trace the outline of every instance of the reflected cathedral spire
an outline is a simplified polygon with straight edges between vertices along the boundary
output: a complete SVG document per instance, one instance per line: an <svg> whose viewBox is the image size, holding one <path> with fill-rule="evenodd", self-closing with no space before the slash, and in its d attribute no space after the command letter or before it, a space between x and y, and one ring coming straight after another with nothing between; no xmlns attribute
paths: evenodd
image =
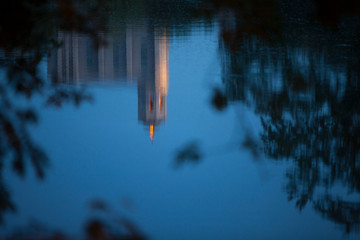
<svg viewBox="0 0 360 240"><path fill-rule="evenodd" d="M138 82L138 120L147 126L149 126L150 139L152 142L155 132L155 127L159 125L164 120L166 120L167 112L167 102L168 76L168 56L169 42L165 34L157 34L156 36L147 38L148 40L147 44L142 46L142 57L141 62L142 76Z"/></svg>

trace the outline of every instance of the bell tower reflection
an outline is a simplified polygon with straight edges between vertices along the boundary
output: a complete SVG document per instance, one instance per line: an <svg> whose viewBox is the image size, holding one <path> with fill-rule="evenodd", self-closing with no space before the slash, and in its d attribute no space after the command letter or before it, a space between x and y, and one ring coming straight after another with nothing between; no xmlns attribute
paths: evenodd
<svg viewBox="0 0 360 240"><path fill-rule="evenodd" d="M137 82L138 102L138 121L147 127L150 135L150 140L153 141L156 129L162 122L166 120L167 112L167 96L169 76L168 72L169 42L167 35L165 31L160 32L152 31L144 27L127 27L124 33L121 37L115 37L107 39L107 44L96 49L91 47L92 41L89 37L76 33L68 33L60 32L58 35L59 42L63 42L63 46L52 53L51 57L48 58L48 72L49 78L54 82L69 84L79 84L91 82L105 81L118 82Z"/></svg>
<svg viewBox="0 0 360 240"><path fill-rule="evenodd" d="M163 120L166 120L167 112L167 102L168 76L168 56L169 42L165 35L157 35L157 37L148 38L149 42L141 46L142 56L141 63L142 75L139 79L138 84L138 120L147 126L149 126L150 139L153 140L155 129Z"/></svg>

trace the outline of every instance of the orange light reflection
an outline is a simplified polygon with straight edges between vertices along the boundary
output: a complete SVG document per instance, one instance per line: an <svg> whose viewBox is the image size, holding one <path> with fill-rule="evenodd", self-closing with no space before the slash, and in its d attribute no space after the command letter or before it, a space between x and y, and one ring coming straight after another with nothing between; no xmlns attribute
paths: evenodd
<svg viewBox="0 0 360 240"><path fill-rule="evenodd" d="M161 99L162 101L160 94L159 97L159 110L161 111L162 107L161 103L162 105L162 103Z"/></svg>
<svg viewBox="0 0 360 240"><path fill-rule="evenodd" d="M154 129L154 127L151 123L150 128L150 140L153 141Z"/></svg>

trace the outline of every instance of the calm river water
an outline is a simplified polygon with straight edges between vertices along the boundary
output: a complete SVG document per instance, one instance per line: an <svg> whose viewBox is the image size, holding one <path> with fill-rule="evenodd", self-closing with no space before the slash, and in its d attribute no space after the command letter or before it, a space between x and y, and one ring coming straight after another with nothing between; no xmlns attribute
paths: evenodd
<svg viewBox="0 0 360 240"><path fill-rule="evenodd" d="M336 29L308 16L304 6L290 6L285 1L274 9L270 6L262 7L247 1L255 10L245 10L227 6L214 8L204 3L187 7L190 1L175 1L178 11L172 12L163 6L150 15L144 6L129 6L127 10L112 15L104 30L97 33L107 43L96 46L93 35L83 31L57 29L53 35L59 46L39 55L23 55L13 49L1 51L1 71L3 100L0 114L2 123L1 147L2 187L7 191L2 195L3 223L0 236L9 236L18 232L29 234L60 232L74 238L83 238L88 219L100 218L114 231L131 232L135 224L138 233L151 239L358 239L360 218L360 76L359 21L355 16L336 19ZM48 87L39 94L19 94L7 79L17 77L11 67L20 56L24 59L39 59L34 65L35 75ZM37 124L26 125L18 112L8 117L7 101L19 107L29 106L36 114ZM18 152L6 121L11 121L23 142L23 160L11 160ZM34 157L28 141L33 141L47 157ZM85 100L79 103L76 96L77 91L85 95ZM7 205L8 197L16 211ZM27 74L21 81L27 82Z"/></svg>

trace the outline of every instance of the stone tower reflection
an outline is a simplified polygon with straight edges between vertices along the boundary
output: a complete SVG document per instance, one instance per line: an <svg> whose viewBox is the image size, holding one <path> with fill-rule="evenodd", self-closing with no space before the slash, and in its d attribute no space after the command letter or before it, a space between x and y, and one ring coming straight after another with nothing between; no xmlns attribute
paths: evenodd
<svg viewBox="0 0 360 240"><path fill-rule="evenodd" d="M156 127L161 123L166 120L167 112L167 96L169 76L168 72L169 42L166 31L152 31L144 27L128 27L120 37L109 37L107 40L107 45L94 49L91 38L77 33L69 33L59 32L58 37L59 42L63 42L63 46L52 53L51 57L48 58L48 72L49 78L54 82L69 84L80 84L92 82L103 82L107 81L116 82L132 82L137 81L138 101L138 121L147 127L152 141L154 136Z"/></svg>
<svg viewBox="0 0 360 240"><path fill-rule="evenodd" d="M141 63L142 75L139 79L138 84L138 120L147 126L149 126L150 139L153 140L156 126L160 124L164 120L166 120L167 112L167 100L168 78L168 60L169 42L166 35L156 35L156 37L148 38L149 42L145 45L142 46L142 56Z"/></svg>

